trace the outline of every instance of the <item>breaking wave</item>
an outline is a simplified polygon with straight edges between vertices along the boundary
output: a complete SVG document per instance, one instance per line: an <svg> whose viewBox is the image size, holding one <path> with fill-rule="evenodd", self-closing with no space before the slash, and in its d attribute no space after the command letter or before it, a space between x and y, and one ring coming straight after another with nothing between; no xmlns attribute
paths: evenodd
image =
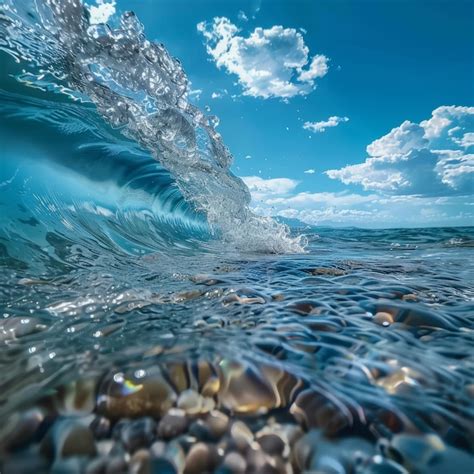
<svg viewBox="0 0 474 474"><path fill-rule="evenodd" d="M172 247L179 249L198 246L203 250L220 248L268 253L302 252L304 246L303 237L292 237L287 227L271 219L257 216L249 209L250 195L244 183L230 171L232 157L216 129L218 118L204 114L188 100L188 80L179 61L171 56L163 45L147 40L141 23L131 11L104 24L93 24L88 10L79 0L7 0L0 3L0 48L8 54L1 54L2 69L7 71L0 84L1 134L6 147L5 158L0 175L0 194L11 204L12 198L19 206L9 206L5 212L23 213L21 220L45 226L45 235L52 230L75 239L94 240L101 246L122 251L144 253ZM28 228L14 230L23 240L28 238ZM12 231L4 228L2 234Z"/></svg>

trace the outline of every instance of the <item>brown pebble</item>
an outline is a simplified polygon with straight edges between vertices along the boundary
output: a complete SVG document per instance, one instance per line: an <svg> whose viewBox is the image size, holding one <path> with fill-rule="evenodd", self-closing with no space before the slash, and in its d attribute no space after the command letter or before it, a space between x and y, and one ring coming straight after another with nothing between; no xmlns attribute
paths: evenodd
<svg viewBox="0 0 474 474"><path fill-rule="evenodd" d="M286 470L282 470L280 465L279 467L276 460L269 456L259 449L249 449L246 456L247 460L248 467L247 471L252 473L267 474L284 474Z"/></svg>
<svg viewBox="0 0 474 474"><path fill-rule="evenodd" d="M2 438L0 441L0 449L5 448L8 450L13 450L29 443L35 435L46 415L38 408L34 408L24 412L15 413L10 417L2 428Z"/></svg>
<svg viewBox="0 0 474 474"><path fill-rule="evenodd" d="M129 470L130 474L147 474L151 473L151 456L149 451L145 449L141 449L136 451L132 457L130 461L130 468Z"/></svg>
<svg viewBox="0 0 474 474"><path fill-rule="evenodd" d="M105 473L108 474L117 474L128 473L128 465L126 460L124 456L115 456L108 458L108 460L107 465Z"/></svg>
<svg viewBox="0 0 474 474"><path fill-rule="evenodd" d="M257 438L257 442L261 445L263 451L273 456L282 455L285 447L285 442L278 435L274 434L265 434Z"/></svg>
<svg viewBox="0 0 474 474"><path fill-rule="evenodd" d="M352 423L352 415L347 411L343 411L343 406L338 406L325 396L311 389L307 389L300 393L290 408L290 411L298 422L309 428L320 428L328 435L333 435Z"/></svg>
<svg viewBox="0 0 474 474"><path fill-rule="evenodd" d="M99 390L99 401L98 412L113 420L121 419L125 417L133 417L146 416L161 417L172 407L176 400L176 395L173 389L163 377L159 375L145 380L138 380L130 379L119 373L112 376L111 379L105 381Z"/></svg>
<svg viewBox="0 0 474 474"><path fill-rule="evenodd" d="M40 449L42 453L49 457L60 458L72 456L94 456L96 453L96 448L92 432L89 428L80 422L75 420L70 420L66 419L55 423L42 441Z"/></svg>
<svg viewBox="0 0 474 474"><path fill-rule="evenodd" d="M186 457L184 473L187 474L201 474L207 472L213 472L219 461L219 456L216 447L213 445L202 443L198 443L192 446Z"/></svg>
<svg viewBox="0 0 474 474"><path fill-rule="evenodd" d="M176 437L187 431L188 425L188 420L185 411L180 409L172 409L160 420L158 427L158 436L163 439L168 440Z"/></svg>
<svg viewBox="0 0 474 474"><path fill-rule="evenodd" d="M253 440L253 435L251 431L246 424L240 421L236 421L232 423L230 430L231 445L235 446L236 449L241 452L245 452Z"/></svg>
<svg viewBox="0 0 474 474"><path fill-rule="evenodd" d="M186 413L191 415L200 413L202 409L203 405L203 397L198 393L195 390L189 389L182 392L179 396L177 403L178 408L183 409Z"/></svg>
<svg viewBox="0 0 474 474"><path fill-rule="evenodd" d="M244 474L247 468L247 464L246 460L240 453L236 452L230 452L226 454L226 455L222 464L222 467L224 467L226 472L230 471L231 474Z"/></svg>
<svg viewBox="0 0 474 474"><path fill-rule="evenodd" d="M210 433L215 440L219 439L227 432L229 425L229 417L223 413L217 410L212 410L207 416L204 421L208 428Z"/></svg>
<svg viewBox="0 0 474 474"><path fill-rule="evenodd" d="M391 325L394 321L393 317L390 313L386 312L377 312L373 318L374 322L382 326L387 326Z"/></svg>

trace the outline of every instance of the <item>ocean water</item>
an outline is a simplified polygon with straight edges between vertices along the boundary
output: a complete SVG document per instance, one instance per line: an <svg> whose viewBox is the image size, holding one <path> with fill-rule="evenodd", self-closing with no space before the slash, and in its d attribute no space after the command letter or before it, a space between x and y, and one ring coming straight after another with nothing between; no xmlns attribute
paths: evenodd
<svg viewBox="0 0 474 474"><path fill-rule="evenodd" d="M187 78L178 61L169 56L164 46L148 41L137 18L129 12L108 25L90 25L86 11L78 0L3 0L0 4L1 81L0 86L0 316L0 469L2 473L228 472L409 473L473 472L474 343L474 228L402 229L375 230L318 228L261 218L251 213L248 189L230 170L232 158L216 130L218 118L207 116L187 101Z"/></svg>

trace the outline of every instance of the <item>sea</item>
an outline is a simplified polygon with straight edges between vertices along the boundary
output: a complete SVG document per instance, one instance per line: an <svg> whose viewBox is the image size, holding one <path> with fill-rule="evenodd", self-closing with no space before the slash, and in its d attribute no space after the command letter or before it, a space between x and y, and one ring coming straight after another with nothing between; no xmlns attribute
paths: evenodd
<svg viewBox="0 0 474 474"><path fill-rule="evenodd" d="M181 64L161 44L148 40L139 19L130 11L106 24L92 25L87 8L78 0L4 0L0 1L0 473L299 473L473 473L474 465L474 227L405 229L328 228L254 215L247 186L231 172L232 156L217 130L218 118L206 114L188 100L189 83Z"/></svg>

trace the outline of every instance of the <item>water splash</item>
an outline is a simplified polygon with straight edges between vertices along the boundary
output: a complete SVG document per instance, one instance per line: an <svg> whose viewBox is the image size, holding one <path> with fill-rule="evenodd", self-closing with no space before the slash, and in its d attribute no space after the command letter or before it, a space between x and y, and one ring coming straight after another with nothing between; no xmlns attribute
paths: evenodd
<svg viewBox="0 0 474 474"><path fill-rule="evenodd" d="M205 213L213 234L238 249L249 251L278 253L301 252L304 246L303 237L291 238L287 227L270 219L257 216L249 209L250 194L242 180L231 173L232 156L216 130L218 118L204 114L188 101L188 80L178 60L170 56L163 45L149 41L144 34L143 26L132 12L127 12L110 24L91 24L89 10L78 0L29 0L25 1L7 0L0 6L0 29L3 38L1 47L25 68L16 78L28 86L64 94L77 101L87 104L92 103L105 121L152 154L173 176L182 194L197 210Z"/></svg>

